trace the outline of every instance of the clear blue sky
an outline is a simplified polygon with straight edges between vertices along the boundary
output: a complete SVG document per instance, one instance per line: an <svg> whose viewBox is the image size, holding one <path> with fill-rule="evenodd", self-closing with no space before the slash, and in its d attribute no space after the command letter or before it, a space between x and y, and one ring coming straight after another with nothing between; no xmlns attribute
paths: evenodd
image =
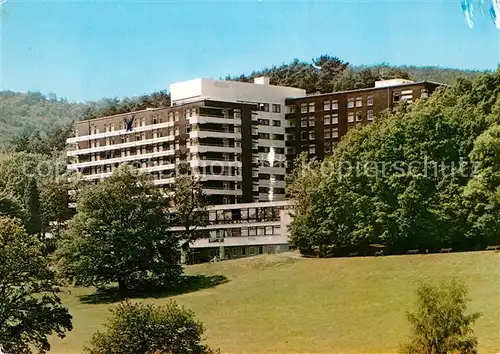
<svg viewBox="0 0 500 354"><path fill-rule="evenodd" d="M482 16L477 12L475 29L468 29L458 0L332 1L173 1L52 1L48 2L8 0L1 7L1 66L0 89L19 91L37 90L46 93L53 92L70 100L94 100L104 97L119 97L137 95L167 88L169 83L200 77L221 77L227 74L247 73L255 69L291 61L295 58L308 60L323 53L335 55L353 64L368 64L386 62L394 64L435 65L464 68L495 69L499 62L500 31L496 29L488 15Z"/></svg>

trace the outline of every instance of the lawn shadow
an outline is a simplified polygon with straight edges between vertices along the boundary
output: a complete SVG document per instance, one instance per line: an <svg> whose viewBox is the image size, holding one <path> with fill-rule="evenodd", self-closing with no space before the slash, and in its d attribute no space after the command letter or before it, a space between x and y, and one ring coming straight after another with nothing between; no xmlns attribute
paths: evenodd
<svg viewBox="0 0 500 354"><path fill-rule="evenodd" d="M215 287L221 284L229 282L228 278L222 275L214 275L210 276L204 275L184 275L179 282L169 287L161 287L151 284L144 285L140 289L129 291L125 294L118 291L118 287L114 286L108 287L98 288L91 294L79 296L79 300L84 303L91 304L102 304L118 302L128 299L141 298L160 298L173 296L192 292Z"/></svg>

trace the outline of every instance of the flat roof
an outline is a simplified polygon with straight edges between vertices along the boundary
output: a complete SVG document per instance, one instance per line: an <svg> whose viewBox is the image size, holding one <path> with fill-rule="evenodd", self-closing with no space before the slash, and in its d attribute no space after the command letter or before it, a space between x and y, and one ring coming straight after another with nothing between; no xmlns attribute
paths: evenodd
<svg viewBox="0 0 500 354"><path fill-rule="evenodd" d="M404 87L417 85L428 84L432 84L438 86L449 86L449 85L426 80L424 81L414 82L396 85L387 86L379 87L374 87L359 89L340 91L336 91L328 93L317 94L313 94L301 97L291 97L286 100L296 100L305 99L324 96L328 96L342 94L346 94L358 92L362 92L380 90L386 90L390 88L400 87Z"/></svg>

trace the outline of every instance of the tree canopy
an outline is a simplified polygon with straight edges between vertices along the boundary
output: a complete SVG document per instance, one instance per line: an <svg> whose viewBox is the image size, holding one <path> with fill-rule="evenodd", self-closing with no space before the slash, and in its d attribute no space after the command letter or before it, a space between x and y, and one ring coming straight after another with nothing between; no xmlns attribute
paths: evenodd
<svg viewBox="0 0 500 354"><path fill-rule="evenodd" d="M65 276L75 280L77 284L100 286L114 282L118 283L120 291L126 291L137 288L145 281L152 281L158 285L167 285L181 275L182 269L178 262L180 255L180 235L170 232L170 217L166 207L165 197L146 175L137 175L138 171L125 164L116 169L111 177L91 186L84 187L77 195L77 214L70 220L67 233L62 238L58 246L59 268Z"/></svg>
<svg viewBox="0 0 500 354"><path fill-rule="evenodd" d="M46 353L50 348L47 336L54 334L60 337L64 337L64 332L72 329L72 318L67 309L62 306L54 279L54 274L43 255L43 247L37 237L28 235L23 228L20 220L0 215L0 344L7 353L16 353L25 354L32 353L31 348L36 348L38 353Z"/></svg>
<svg viewBox="0 0 500 354"><path fill-rule="evenodd" d="M446 354L458 353L467 354L477 353L477 339L473 334L472 324L480 317L480 313L465 314L468 302L467 289L455 280L438 285L422 284L417 291L418 299L415 312L408 312L407 316L412 328L412 334L409 342L401 346L401 353L408 354L433 354L437 353Z"/></svg>
<svg viewBox="0 0 500 354"><path fill-rule="evenodd" d="M297 214L291 225L291 240L304 251L326 246L335 249L338 254L350 253L353 249L367 251L371 243L386 244L392 252L405 252L410 249L435 250L441 247L451 247L459 249L475 249L499 242L497 190L498 186L498 129L496 125L499 119L500 101L500 70L495 73L484 75L473 81L463 79L451 88L438 90L427 102L421 101L394 114L381 114L372 125L352 129L341 141L338 149L321 163L298 172L289 187L292 196L297 202Z"/></svg>
<svg viewBox="0 0 500 354"><path fill-rule="evenodd" d="M171 206L173 207L172 214L172 220L175 225L183 227L182 236L183 241L190 243L203 236L199 228L206 225L208 221L206 216L207 212L206 208L208 204L207 196L203 192L201 184L199 180L191 176L181 175L175 179L175 181L170 198Z"/></svg>
<svg viewBox="0 0 500 354"><path fill-rule="evenodd" d="M111 316L105 324L105 331L95 333L89 347L85 348L84 352L90 354L155 354L159 353L172 354L183 354L187 353L198 354L210 354L214 353L211 349L202 343L204 328L202 324L194 318L194 314L190 311L178 306L175 302L171 301L164 306L158 307L136 303L125 302L118 305L112 312Z"/></svg>
<svg viewBox="0 0 500 354"><path fill-rule="evenodd" d="M19 93L10 91L0 91L0 149L49 154L53 151L64 150L66 138L70 136L72 122L84 119L88 119L151 108L170 107L170 94L165 90L155 92L135 97L115 98L104 98L100 100L82 103L70 102L53 94L44 95L38 92ZM352 65L334 56L324 54L309 61L296 59L292 62L261 69L256 69L248 75L227 76L226 79L250 82L254 77L266 75L271 77L271 83L302 88L306 89L309 94L320 92L324 93L339 90L353 89L372 86L376 79L396 77L408 77L416 81L429 80L453 85L459 77L474 78L482 72L469 70L463 70L435 67L393 66L384 63L370 66L360 66Z"/></svg>

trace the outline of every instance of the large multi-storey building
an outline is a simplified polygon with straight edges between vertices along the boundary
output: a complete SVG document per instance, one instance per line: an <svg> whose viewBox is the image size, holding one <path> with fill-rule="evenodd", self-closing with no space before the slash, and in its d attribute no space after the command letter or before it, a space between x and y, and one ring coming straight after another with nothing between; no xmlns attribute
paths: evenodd
<svg viewBox="0 0 500 354"><path fill-rule="evenodd" d="M211 196L213 204L227 204L283 200L285 196L286 155L285 150L285 98L305 96L305 91L301 89L269 85L269 78L257 78L254 83L245 83L206 79L200 79L172 84L170 90L172 103L170 108L151 109L78 122L75 125L75 137L67 139L71 147L67 154L71 159L68 168L79 172L84 180L99 180L111 175L113 168L122 163L134 163L141 171L151 173L155 184L167 187L173 183L177 173L189 171L201 180L205 193Z"/></svg>
<svg viewBox="0 0 500 354"><path fill-rule="evenodd" d="M204 227L206 237L192 244L191 261L209 260L216 256L223 258L284 251L288 249L286 226L290 220L291 202L285 200L285 175L293 160L301 151L307 151L311 157L322 158L334 149L340 138L356 125L372 123L376 115L387 109L394 110L403 102L410 104L419 99L426 99L440 84L429 82L414 82L396 79L377 82L374 88L307 96L303 89L269 85L269 78L256 78L254 83L246 83L206 79L200 79L172 84L170 88L171 108L149 109L79 122L75 123L75 136L68 140L70 161L67 168L79 172L82 179L96 181L110 176L114 168L123 163L133 163L143 172L151 174L156 185L165 188L172 186L177 174L188 172L200 179L205 193L210 196L212 205L208 210L208 226Z"/></svg>
<svg viewBox="0 0 500 354"><path fill-rule="evenodd" d="M410 104L420 99L427 99L432 92L442 84L431 82L417 82L401 79L377 81L375 87L363 89L314 95L297 98L290 98L286 100L287 140L288 157L290 161L298 154L305 151L311 156L322 158L333 150L338 142L349 130L358 125L372 123L377 115L386 110L394 111L403 102Z"/></svg>

